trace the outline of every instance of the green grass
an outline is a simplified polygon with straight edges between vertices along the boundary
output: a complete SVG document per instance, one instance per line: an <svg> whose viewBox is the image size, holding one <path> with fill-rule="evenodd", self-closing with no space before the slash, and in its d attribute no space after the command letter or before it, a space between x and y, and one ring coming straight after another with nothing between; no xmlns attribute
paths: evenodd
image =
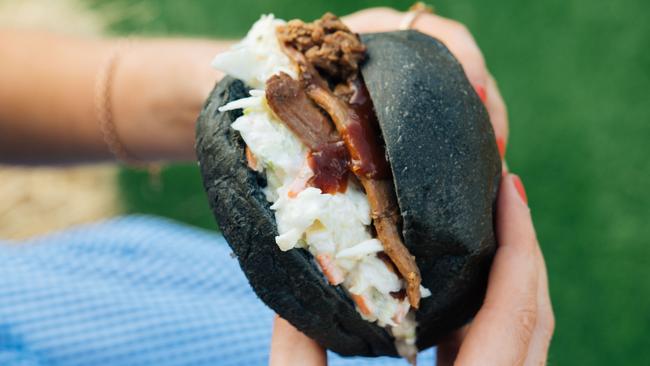
<svg viewBox="0 0 650 366"><path fill-rule="evenodd" d="M466 23L478 40L509 106L511 131L508 159L511 169L520 174L526 185L539 236L548 263L551 291L557 318L557 331L551 350L550 365L640 365L650 360L647 331L650 327L650 196L650 98L650 23L646 18L650 11L650 1L551 0L524 2L518 0L486 1L439 0L434 3L439 13ZM151 11L151 18L132 19L116 24L115 33L192 35L214 37L240 37L260 13L272 12L281 17L315 18L327 10L343 14L371 5L390 5L405 9L411 1L335 1L317 0L298 2L285 0L187 1L142 1ZM165 169L160 189L151 188L145 174L126 170L121 173L121 187L129 211L161 214L204 227L215 227L207 208L195 166L175 166Z"/></svg>

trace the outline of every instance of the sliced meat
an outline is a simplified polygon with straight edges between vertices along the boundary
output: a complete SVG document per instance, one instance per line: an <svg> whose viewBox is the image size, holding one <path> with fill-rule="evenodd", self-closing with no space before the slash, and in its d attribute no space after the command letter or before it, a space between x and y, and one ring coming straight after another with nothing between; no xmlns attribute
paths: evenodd
<svg viewBox="0 0 650 366"><path fill-rule="evenodd" d="M314 103L307 95L301 83L293 79L285 72L271 77L267 82L266 89L266 99L273 112L310 150L308 157L308 163L314 175L309 179L308 184L318 188L325 193L344 192L347 188L349 165L349 156L348 152L329 119Z"/></svg>
<svg viewBox="0 0 650 366"><path fill-rule="evenodd" d="M337 96L330 90L326 81L308 61L304 55L297 50L285 44L283 50L298 66L307 95L331 117L338 132L347 146L350 155L353 172L357 175L373 178L385 178L390 177L390 168L385 156L384 148L379 144L379 133L375 123L370 120L375 118L370 99L366 90L365 95L360 93L358 84L361 82L356 79L345 87L353 98L359 100L358 104L362 107L356 109Z"/></svg>
<svg viewBox="0 0 650 366"><path fill-rule="evenodd" d="M378 238L382 243L384 251L395 265L398 271L407 283L407 293L411 306L415 309L419 308L421 276L414 257L410 255L402 240L398 230L399 212L389 168L383 150L378 142L378 136L371 133L368 129L369 125L368 121L363 121L362 114L357 112L348 104L339 98L326 86L327 84L302 53L285 44L284 51L298 66L301 72L307 95L330 116L343 140L351 157L352 170L364 187L368 197Z"/></svg>
<svg viewBox="0 0 650 366"><path fill-rule="evenodd" d="M350 154L353 174L368 179L384 179L390 177L390 170L383 147L379 143L379 136L366 119L349 105L337 97L328 89L316 86L312 86L307 89L308 96L329 114L347 147Z"/></svg>
<svg viewBox="0 0 650 366"><path fill-rule="evenodd" d="M391 260L408 285L406 290L411 306L417 309L419 305L421 276L414 257L410 255L400 236L399 227L400 216L390 172L383 148L378 144L378 136L374 134L368 119L363 113L337 98L330 90L313 85L307 92L310 97L329 114L347 146L352 158L353 171L365 189L369 202L374 225L379 239L382 243L385 253ZM370 102L369 98L365 99Z"/></svg>
<svg viewBox="0 0 650 366"><path fill-rule="evenodd" d="M343 22L331 13L326 13L322 18L312 23L305 23L299 20L292 20L284 26L279 27L277 32L280 42L290 46L306 56L307 61L323 73L336 81L344 81L358 73L359 65L364 59L366 49L357 35L351 32Z"/></svg>
<svg viewBox="0 0 650 366"><path fill-rule="evenodd" d="M410 253L403 243L398 229L398 225L400 218L398 207L396 201L392 180L377 180L364 178L360 180L367 194L372 212L373 223L379 239L382 243L385 253L391 260L407 284L406 292L412 307L416 309L419 307L419 302L421 297L420 290L421 276L414 257Z"/></svg>
<svg viewBox="0 0 650 366"><path fill-rule="evenodd" d="M334 128L329 120L308 97L303 88L300 82L293 79L286 73L281 73L271 77L266 83L266 99L270 108L281 121L311 150L316 150L325 145L335 142L339 139Z"/></svg>

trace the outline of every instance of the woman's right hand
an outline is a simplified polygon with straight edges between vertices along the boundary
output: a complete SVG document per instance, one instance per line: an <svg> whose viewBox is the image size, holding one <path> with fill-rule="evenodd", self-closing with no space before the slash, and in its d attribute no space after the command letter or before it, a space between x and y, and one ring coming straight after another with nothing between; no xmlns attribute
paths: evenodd
<svg viewBox="0 0 650 366"><path fill-rule="evenodd" d="M438 365L546 365L548 349L554 329L555 322L549 295L545 263L536 236L523 186L519 177L512 174L508 174L503 177L498 200L496 229L498 242L498 248L490 273L486 297L482 306L472 323L450 335L447 340L438 345Z"/></svg>

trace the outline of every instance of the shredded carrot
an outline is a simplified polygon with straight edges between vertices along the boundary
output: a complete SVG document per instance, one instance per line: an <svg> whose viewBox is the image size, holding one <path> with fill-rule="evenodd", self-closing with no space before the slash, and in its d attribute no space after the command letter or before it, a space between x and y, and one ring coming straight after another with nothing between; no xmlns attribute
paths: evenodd
<svg viewBox="0 0 650 366"><path fill-rule="evenodd" d="M258 162L256 158L251 151L249 147L246 147L245 151L248 167L253 170L258 171Z"/></svg>
<svg viewBox="0 0 650 366"><path fill-rule="evenodd" d="M320 254L315 257L323 273L328 280L331 285L338 285L343 282L343 275L338 267L336 267L332 260L332 257L328 254Z"/></svg>
<svg viewBox="0 0 650 366"><path fill-rule="evenodd" d="M370 316L372 313L366 302L364 297L362 295L352 294L351 295L351 296L353 300L357 305L362 314L367 315L365 316Z"/></svg>
<svg viewBox="0 0 650 366"><path fill-rule="evenodd" d="M294 189L293 184L292 187L288 192L287 194L289 198L296 198L299 193L303 190L304 190L304 186L302 189L298 188L299 189Z"/></svg>
<svg viewBox="0 0 650 366"><path fill-rule="evenodd" d="M289 198L294 198L301 192L307 188L309 182L313 175L313 172L306 162L301 168L300 172L291 184L290 184L288 193L287 194Z"/></svg>

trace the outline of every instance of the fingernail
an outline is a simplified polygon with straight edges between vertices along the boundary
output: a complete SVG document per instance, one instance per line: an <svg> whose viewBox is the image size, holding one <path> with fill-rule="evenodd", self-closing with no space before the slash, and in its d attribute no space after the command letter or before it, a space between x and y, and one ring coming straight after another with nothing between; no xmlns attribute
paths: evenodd
<svg viewBox="0 0 650 366"><path fill-rule="evenodd" d="M506 148L505 140L501 137L497 137L496 140L497 145L500 156L502 160L503 160L505 156Z"/></svg>
<svg viewBox="0 0 650 366"><path fill-rule="evenodd" d="M528 201L524 186L519 176L515 175L512 176L512 177L514 185L520 196L523 202L527 205Z"/></svg>
<svg viewBox="0 0 650 366"><path fill-rule="evenodd" d="M474 87L477 94L481 100L484 104L486 103L487 97L486 91L484 87L480 85L475 85Z"/></svg>

